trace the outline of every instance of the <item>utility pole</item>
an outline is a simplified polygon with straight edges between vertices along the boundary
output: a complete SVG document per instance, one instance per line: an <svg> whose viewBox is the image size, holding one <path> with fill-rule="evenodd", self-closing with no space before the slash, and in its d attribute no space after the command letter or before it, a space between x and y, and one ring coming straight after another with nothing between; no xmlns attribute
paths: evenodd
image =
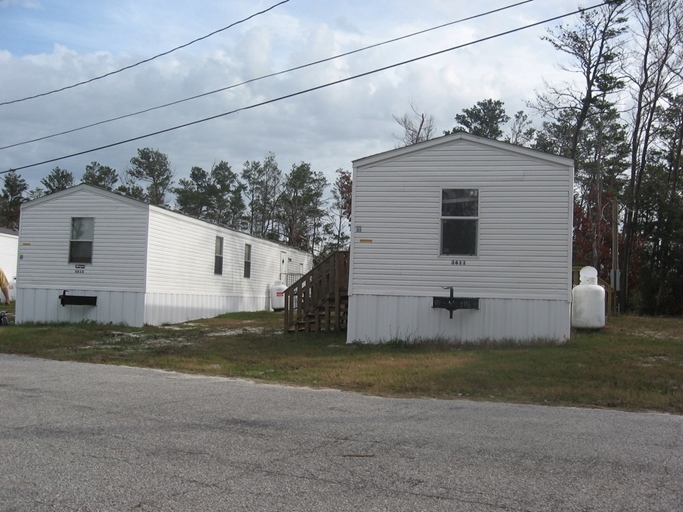
<svg viewBox="0 0 683 512"><path fill-rule="evenodd" d="M610 273L610 280L616 296L615 300L617 307L617 315L620 311L620 280L619 259L618 228L618 207L617 198L613 196L612 201L612 269Z"/></svg>

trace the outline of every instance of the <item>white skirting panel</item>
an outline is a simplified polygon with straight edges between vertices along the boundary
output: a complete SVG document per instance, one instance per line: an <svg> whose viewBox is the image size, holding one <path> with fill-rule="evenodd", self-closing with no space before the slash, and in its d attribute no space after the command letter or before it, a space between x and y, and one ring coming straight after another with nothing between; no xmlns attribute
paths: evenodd
<svg viewBox="0 0 683 512"><path fill-rule="evenodd" d="M395 340L417 341L437 339L466 342L515 340L521 342L542 339L547 339L564 342L570 338L571 305L568 301L554 300L492 299L479 299L479 310L455 310L451 320L446 309L432 309L432 297L360 295L353 294L349 299L349 315L347 335L347 342L379 343Z"/></svg>
<svg viewBox="0 0 683 512"><path fill-rule="evenodd" d="M133 326L143 326L144 294L139 292L118 292L95 290L84 290L68 289L68 295L78 295L97 296L97 306L82 306L70 305L62 306L59 297L65 291L62 289L43 289L17 288L15 323L22 323L36 322L41 323L90 321L101 323L123 324Z"/></svg>
<svg viewBox="0 0 683 512"><path fill-rule="evenodd" d="M268 296L253 297L231 296L213 296L186 294L147 293L145 298L144 315L144 323L151 325L171 324L204 318L211 318L225 313L245 311L262 311L269 308L269 300Z"/></svg>
<svg viewBox="0 0 683 512"><path fill-rule="evenodd" d="M15 323L35 322L40 323L92 321L99 323L109 323L133 326L170 324L203 318L209 318L225 313L243 311L263 311L269 308L269 296L251 297L206 296L186 294L162 294L130 292L118 292L91 290L68 290L69 295L97 296L97 306L61 306L59 296L63 293L63 289L19 289L17 294Z"/></svg>

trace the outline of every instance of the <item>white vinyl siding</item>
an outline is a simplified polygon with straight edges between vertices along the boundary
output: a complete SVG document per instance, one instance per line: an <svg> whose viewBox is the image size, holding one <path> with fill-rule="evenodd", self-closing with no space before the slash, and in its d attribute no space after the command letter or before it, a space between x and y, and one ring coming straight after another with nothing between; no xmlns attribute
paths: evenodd
<svg viewBox="0 0 683 512"><path fill-rule="evenodd" d="M474 143L464 138L418 150L392 152L393 158L370 158L355 162L353 216L354 227L360 227L360 232L353 231L351 294L368 294L433 296L443 294L443 287L454 286L458 295L483 298L570 299L572 169L567 160L555 157L535 158L533 152L512 147L509 152L496 145ZM441 191L445 188L479 189L479 218L478 253L476 257L440 256ZM453 260L466 260L464 265L453 264Z"/></svg>
<svg viewBox="0 0 683 512"><path fill-rule="evenodd" d="M147 206L109 193L80 188L74 188L52 197L47 196L24 205L22 209L19 243L20 263L18 267L17 283L22 288L52 288L144 292L147 230ZM76 264L68 261L71 232L71 221L72 217L92 217L94 221L94 237L98 242L94 244L92 262L86 266L84 273L76 273Z"/></svg>
<svg viewBox="0 0 683 512"><path fill-rule="evenodd" d="M149 252L147 280L148 285L145 303L145 323L156 325L163 323L175 323L198 318L212 317L226 312L266 310L270 307L270 286L279 279L281 245L254 237L244 233L214 225L157 207L150 207L150 219ZM214 251L205 249L214 247L216 236L223 236L223 275L214 274ZM250 279L244 279L244 243L251 243L253 264ZM307 270L311 268L312 262L310 255L294 249L288 249L291 258L305 262Z"/></svg>
<svg viewBox="0 0 683 512"><path fill-rule="evenodd" d="M280 270L279 256L282 246L269 241L256 238L244 233L213 225L160 208L150 207L150 227L148 273L148 293L179 293L266 298L268 294L268 287L279 278ZM214 275L214 248L216 236L223 236L223 275ZM250 279L244 280L244 243L252 244L252 258L254 262Z"/></svg>

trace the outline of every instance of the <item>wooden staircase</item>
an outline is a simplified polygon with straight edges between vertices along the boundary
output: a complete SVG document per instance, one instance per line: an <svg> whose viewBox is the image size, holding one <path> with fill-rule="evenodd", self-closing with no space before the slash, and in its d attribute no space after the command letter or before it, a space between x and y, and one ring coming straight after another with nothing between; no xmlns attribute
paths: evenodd
<svg viewBox="0 0 683 512"><path fill-rule="evenodd" d="M339 251L331 255L285 290L285 308L284 312L285 330L289 332L295 332L343 331L347 329L348 307L349 251Z"/></svg>

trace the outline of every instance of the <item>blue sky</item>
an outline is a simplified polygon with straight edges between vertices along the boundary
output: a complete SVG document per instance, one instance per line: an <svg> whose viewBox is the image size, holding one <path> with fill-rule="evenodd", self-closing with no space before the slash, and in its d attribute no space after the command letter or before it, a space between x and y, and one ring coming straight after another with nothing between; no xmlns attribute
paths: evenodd
<svg viewBox="0 0 683 512"><path fill-rule="evenodd" d="M545 80L556 84L573 78L557 66L564 58L539 38L556 22L282 101L120 146L19 171L33 189L56 165L71 171L79 180L87 164L94 160L123 172L139 147L153 147L169 155L177 179L188 175L192 165L209 169L213 163L226 159L238 173L246 160L262 160L268 152L274 152L283 171L304 160L333 180L336 168L351 169L353 160L394 148L402 131L393 118L410 111L410 102L436 119L437 134L453 127L455 115L486 97L503 100L510 115L533 99ZM170 102L515 3L511 0L392 0L290 0L264 14L165 57L93 83L29 101L0 106L0 146L14 144ZM112 71L186 43L277 4L278 0L129 1L109 2L49 0L0 0L0 103L59 88ZM180 105L31 144L0 150L0 171L82 151L241 108L464 43L599 3L595 1L535 0L506 11L303 70L254 83Z"/></svg>

